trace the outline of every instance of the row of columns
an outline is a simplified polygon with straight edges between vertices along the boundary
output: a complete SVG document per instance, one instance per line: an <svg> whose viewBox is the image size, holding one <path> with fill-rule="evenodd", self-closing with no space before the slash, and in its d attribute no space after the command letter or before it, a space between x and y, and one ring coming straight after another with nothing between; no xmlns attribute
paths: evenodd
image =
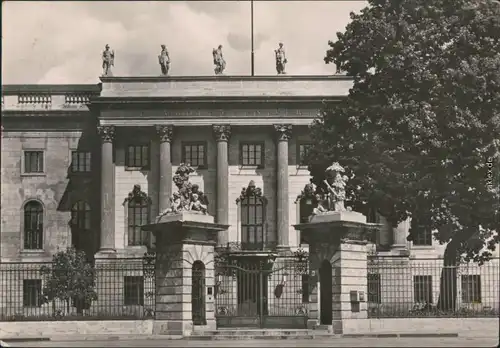
<svg viewBox="0 0 500 348"><path fill-rule="evenodd" d="M115 126L98 126L98 133L102 139L101 150L101 225L100 252L115 252L114 210L115 188L114 183L115 179L113 155L113 143L115 132ZM292 126L287 124L274 125L277 137L277 180L276 184L277 200L277 224L278 246L283 247L289 246L289 205L288 182L288 142L291 137ZM217 145L216 206L216 222L222 224L228 224L229 220L228 178L229 174L228 143L231 133L231 125L213 125L212 127ZM171 148L174 132L173 125L156 125L156 132L159 138L159 160L158 203L160 212L169 207L172 190L172 174ZM219 234L220 238L219 243L224 245L229 241L227 232Z"/></svg>

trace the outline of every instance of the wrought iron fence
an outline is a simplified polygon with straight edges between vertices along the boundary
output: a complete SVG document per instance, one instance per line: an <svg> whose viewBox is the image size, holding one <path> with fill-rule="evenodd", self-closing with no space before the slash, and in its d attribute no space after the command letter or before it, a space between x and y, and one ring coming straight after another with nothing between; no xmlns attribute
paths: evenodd
<svg viewBox="0 0 500 348"><path fill-rule="evenodd" d="M368 316L372 318L405 317L499 317L499 289L500 259L493 259L480 266L475 263L464 263L454 266L444 266L443 259L416 259L400 257L370 256L368 260Z"/></svg>
<svg viewBox="0 0 500 348"><path fill-rule="evenodd" d="M69 320L99 320L112 319L119 320L152 318L154 314L155 302L155 260L154 255L147 255L142 258L112 259L104 261L100 260L88 265L84 271L72 269L65 269L53 263L0 263L0 321Z"/></svg>

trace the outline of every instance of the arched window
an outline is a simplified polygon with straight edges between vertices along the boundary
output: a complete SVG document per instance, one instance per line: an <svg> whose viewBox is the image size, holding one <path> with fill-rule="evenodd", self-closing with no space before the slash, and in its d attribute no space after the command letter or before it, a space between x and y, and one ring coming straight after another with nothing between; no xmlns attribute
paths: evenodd
<svg viewBox="0 0 500 348"><path fill-rule="evenodd" d="M142 191L140 185L134 185L133 189L125 200L124 204L126 207L127 212L128 236L128 245L131 246L143 245L150 246L151 243L150 238L150 232L144 231L142 230L142 226L150 223L150 216L151 200L146 193Z"/></svg>
<svg viewBox="0 0 500 348"><path fill-rule="evenodd" d="M41 203L36 201L30 201L25 204L24 209L24 249L29 250L39 250L43 249L43 207Z"/></svg>
<svg viewBox="0 0 500 348"><path fill-rule="evenodd" d="M246 189L244 187L237 201L240 206L241 241L243 250L263 250L266 244L265 225L265 210L267 202L265 198L262 195L262 190L256 187L254 182L252 180Z"/></svg>
<svg viewBox="0 0 500 348"><path fill-rule="evenodd" d="M73 206L71 210L71 223L72 227L75 227L82 230L91 230L91 223L90 214L91 212L90 207L87 202L83 201L77 201Z"/></svg>

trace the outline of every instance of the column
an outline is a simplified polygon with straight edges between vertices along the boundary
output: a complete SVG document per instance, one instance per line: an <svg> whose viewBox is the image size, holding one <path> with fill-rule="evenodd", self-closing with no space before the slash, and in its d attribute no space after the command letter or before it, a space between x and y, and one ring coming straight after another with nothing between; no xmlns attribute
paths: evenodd
<svg viewBox="0 0 500 348"><path fill-rule="evenodd" d="M173 125L156 125L156 131L160 139L159 148L159 171L158 194L158 212L161 213L170 206L170 199L172 192L172 173L171 150L171 145L173 137Z"/></svg>
<svg viewBox="0 0 500 348"><path fill-rule="evenodd" d="M289 201L288 182L289 178L288 173L288 142L291 137L292 126L288 124L282 124L280 125L274 125L274 127L278 137L277 142L277 183L276 187L277 193L276 197L277 199L277 233L278 247L289 247Z"/></svg>
<svg viewBox="0 0 500 348"><path fill-rule="evenodd" d="M113 143L115 132L114 126L98 126L98 133L101 137L102 142L101 145L101 223L100 246L100 252L115 252L115 245L114 202L114 173L113 150Z"/></svg>
<svg viewBox="0 0 500 348"><path fill-rule="evenodd" d="M228 155L228 143L231 131L230 125L213 125L213 130L217 145L217 170L216 174L217 178L216 183L216 223L227 225L229 220L228 181L229 174ZM228 243L228 230L219 233L218 245L223 245Z"/></svg>

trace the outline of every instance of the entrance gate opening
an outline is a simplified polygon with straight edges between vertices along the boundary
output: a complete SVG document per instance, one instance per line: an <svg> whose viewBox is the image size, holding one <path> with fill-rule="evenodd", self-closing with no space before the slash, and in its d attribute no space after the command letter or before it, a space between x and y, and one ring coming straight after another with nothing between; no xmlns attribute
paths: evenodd
<svg viewBox="0 0 500 348"><path fill-rule="evenodd" d="M321 265L319 273L320 273L320 324L325 325L332 325L333 318L332 309L333 311L332 298L332 268L331 264L328 260L324 260Z"/></svg>
<svg viewBox="0 0 500 348"><path fill-rule="evenodd" d="M192 315L193 325L206 325L206 317L205 290L206 286L205 281L205 264L201 261L194 261L192 268L192 292L191 290L192 298Z"/></svg>
<svg viewBox="0 0 500 348"><path fill-rule="evenodd" d="M303 329L307 327L308 305L308 299L302 293L309 293L307 278L307 269L302 270L292 265L274 268L265 266L260 262L235 262L230 264L219 265L216 270L215 291L216 318L218 327L249 328L276 328Z"/></svg>

